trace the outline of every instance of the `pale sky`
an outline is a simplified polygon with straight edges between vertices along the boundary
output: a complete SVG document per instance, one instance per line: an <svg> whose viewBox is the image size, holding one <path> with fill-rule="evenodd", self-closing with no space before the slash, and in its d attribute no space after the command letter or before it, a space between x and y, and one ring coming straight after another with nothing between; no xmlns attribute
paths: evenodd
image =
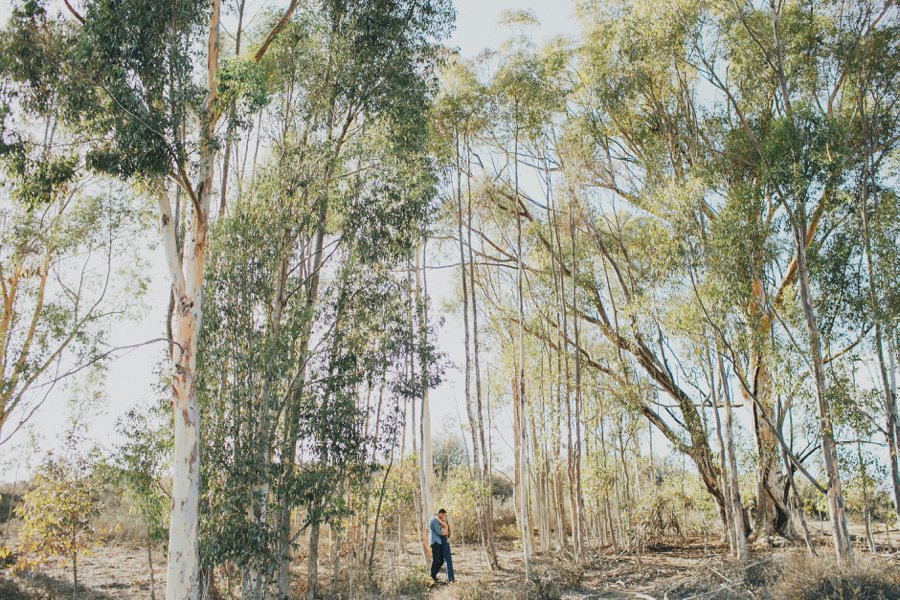
<svg viewBox="0 0 900 600"><path fill-rule="evenodd" d="M457 25L448 45L458 47L463 57L473 57L486 48L497 48L509 34L508 29L497 25L498 16L505 10L531 10L541 24L531 32L538 43L559 35L575 36L577 29L571 0L552 1L518 0L456 0ZM106 376L104 401L93 411L87 433L89 441L109 447L117 442L115 421L133 407L149 408L155 399L162 348L157 344L121 353L109 366ZM438 336L438 346L455 366L447 370L444 383L431 393L431 421L436 435L448 427L459 433L458 419L465 421L465 412L462 377L463 345L459 315L448 314ZM164 335L163 321L169 282L161 247L149 248L149 292L144 301L146 308L139 320L118 323L110 333L110 346L131 346ZM42 450L53 450L65 430L70 416L69 400L80 382L73 378L64 386L58 386L32 420L30 430ZM30 433L23 431L3 446L0 452L0 482L27 474L28 465L14 457L27 455L18 451L28 440ZM454 280L450 269L429 271L429 291L432 297L432 322L436 321L446 298L456 293L452 288ZM511 424L501 416L494 424L495 430L508 435ZM0 21L5 22L12 6L9 0L0 0ZM494 448L499 455L507 454L505 448L510 443L496 438ZM259 7L276 6L280 2L258 2ZM31 464L40 461L40 452L30 459ZM447 257L444 263L453 262L452 257Z"/></svg>

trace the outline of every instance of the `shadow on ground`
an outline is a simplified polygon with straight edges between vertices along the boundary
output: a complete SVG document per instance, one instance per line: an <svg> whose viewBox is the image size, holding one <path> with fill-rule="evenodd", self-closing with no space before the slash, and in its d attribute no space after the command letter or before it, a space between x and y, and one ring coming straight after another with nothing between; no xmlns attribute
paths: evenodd
<svg viewBox="0 0 900 600"><path fill-rule="evenodd" d="M36 574L32 575L10 576L0 576L0 600L55 600L73 597L73 588L71 582L43 574ZM77 596L78 600L115 600L123 597L113 591L106 591L88 588L79 584ZM106 587L118 587L114 584Z"/></svg>

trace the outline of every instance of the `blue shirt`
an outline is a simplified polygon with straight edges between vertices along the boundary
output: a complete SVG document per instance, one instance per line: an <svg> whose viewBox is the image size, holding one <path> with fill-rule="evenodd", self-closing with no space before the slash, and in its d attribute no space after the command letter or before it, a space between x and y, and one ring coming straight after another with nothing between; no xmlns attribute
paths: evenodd
<svg viewBox="0 0 900 600"><path fill-rule="evenodd" d="M434 544L436 543L441 544L443 540L443 537L441 533L441 524L437 516L433 516L430 521L429 526L429 534L430 544Z"/></svg>

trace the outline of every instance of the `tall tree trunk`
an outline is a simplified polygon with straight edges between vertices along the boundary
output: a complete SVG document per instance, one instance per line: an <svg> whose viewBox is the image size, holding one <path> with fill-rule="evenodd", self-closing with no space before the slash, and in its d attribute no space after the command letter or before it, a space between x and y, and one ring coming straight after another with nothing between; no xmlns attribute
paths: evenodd
<svg viewBox="0 0 900 600"><path fill-rule="evenodd" d="M201 212L192 215L185 251L183 273L180 266L170 264L176 292L175 360L171 402L174 420L174 440L172 486L172 507L170 518L167 576L167 599L196 599L199 594L199 550L198 533L200 437L199 432L199 408L197 402L195 381L197 340L202 316L201 298L208 222L209 193L201 198ZM163 233L168 239L164 245L174 247L174 228L170 233ZM163 209L163 232L170 231L166 222L172 215Z"/></svg>
<svg viewBox="0 0 900 600"><path fill-rule="evenodd" d="M810 359L812 363L820 421L822 449L827 480L827 492L835 553L839 563L853 563L852 544L848 529L834 438L832 421L826 393L824 363L819 336L819 332L810 291L806 258L806 239L807 235L805 209L801 204L795 216L794 231L797 247L798 269L798 278L800 286L800 298L810 343Z"/></svg>
<svg viewBox="0 0 900 600"><path fill-rule="evenodd" d="M572 305L573 313L572 317L575 348L575 386L574 409L575 440L574 449L574 492L573 535L575 542L575 561L579 564L584 560L584 536L585 532L584 515L584 503L582 489L581 455L582 435L581 431L582 409L582 384L580 343L578 298L577 293L577 281L578 277L575 229L572 204L570 202L568 210L572 257Z"/></svg>
<svg viewBox="0 0 900 600"><path fill-rule="evenodd" d="M420 359L419 364L419 380L422 385L422 401L421 416L419 424L419 433L421 437L419 460L419 473L422 503L420 516L425 536L428 537L428 523L433 510L433 496L434 480L432 443L429 399L428 395L426 366ZM415 275L415 292L410 298L417 308L411 315L410 323L414 339L422 339L428 334L420 328L427 327L424 323L425 315L424 304L425 300L421 290L421 274L424 270L419 268L419 256L417 252ZM415 374L416 356L410 356L412 371L411 375ZM419 320L418 326L420 330L416 331L416 316ZM427 548L429 543L424 542Z"/></svg>
<svg viewBox="0 0 900 600"><path fill-rule="evenodd" d="M200 171L202 179L194 191L193 208L182 260L178 261L177 238L174 219L164 184L158 192L163 243L176 301L176 320L173 351L174 367L171 404L174 420L174 437L172 483L172 506L170 516L166 600L197 600L200 593L199 568L199 501L200 457L199 410L196 394L196 354L202 314L202 296L210 201L212 193L216 147L214 137L216 117L214 105L218 86L218 64L221 0L212 0L210 11L207 56L207 95L201 110L200 127L202 137Z"/></svg>
<svg viewBox="0 0 900 600"><path fill-rule="evenodd" d="M719 446L721 484L726 504L720 508L723 524L725 537L729 545L731 556L737 557L733 509L729 479L729 470L726 460L726 450L719 410L722 403L719 391L716 382L716 378L707 346L706 351L707 364L710 370L710 395L716 429L716 435Z"/></svg>
<svg viewBox="0 0 900 600"><path fill-rule="evenodd" d="M528 515L529 494L528 489L528 474L526 458L527 446L526 408L524 370L525 366L524 347L524 265L522 251L522 225L519 205L518 154L519 133L518 122L518 99L516 99L516 110L513 158L514 166L514 189L515 199L514 206L516 226L516 244L517 264L516 279L518 310L516 381L516 390L515 399L518 405L518 430L516 434L518 439L519 499L520 527L522 536L524 569L526 579L530 577L531 543L531 530Z"/></svg>
<svg viewBox="0 0 900 600"><path fill-rule="evenodd" d="M328 201L321 198L317 213L317 224L313 242L313 251L312 264L309 270L309 281L304 301L308 317L305 321L299 337L297 361L298 371L293 388L289 391L287 403L283 410L282 429L282 443L283 451L280 493L276 526L279 551L278 555L277 580L279 600L285 600L291 597L289 570L290 563L292 558L291 537L292 498L286 484L293 475L295 467L300 414L300 406L306 383L306 366L308 362L313 320L312 316L317 302L321 273L324 257L323 253L326 221L328 214Z"/></svg>
<svg viewBox="0 0 900 600"><path fill-rule="evenodd" d="M477 421L471 391L472 370L470 348L471 343L469 321L469 279L467 275L467 262L463 232L462 171L460 161L460 143L458 129L454 134L455 150L456 186L455 188L457 215L457 228L462 300L462 311L464 330L464 389L466 410L472 442L473 472L477 477L481 472L481 454L477 432Z"/></svg>
<svg viewBox="0 0 900 600"><path fill-rule="evenodd" d="M475 282L475 264L472 240L472 223L473 217L471 179L471 150L466 138L467 235L469 271L469 288L471 292L473 358L476 398L476 426L478 433L477 437L482 454L481 459L482 470L479 477L481 485L480 495L482 508L481 513L483 544L492 571L498 571L500 567L493 531L493 504L491 456L485 433L485 424L486 418L483 406L482 385L480 361L479 327L477 294Z"/></svg>
<svg viewBox="0 0 900 600"><path fill-rule="evenodd" d="M430 546L428 542L429 537L427 523L423 523L422 515L427 514L427 509L422 509L422 504L421 491L422 487L421 460L418 449L416 412L415 407L415 399L412 399L410 403L412 413L411 418L412 427L411 428L412 452L419 464L419 483L414 490L414 512L417 516L414 520L416 524L416 528L419 539L422 546L423 555L426 560L430 559L431 555ZM411 378L413 374L411 364L405 366ZM410 362L412 357L407 357Z"/></svg>
<svg viewBox="0 0 900 600"><path fill-rule="evenodd" d="M877 296L878 287L872 254L868 203L869 205L870 187L876 189L871 164L872 156L870 126L864 99L866 91L862 88L858 105L861 116L861 124L865 142L868 151L864 159L860 196L860 213L865 255L869 306L874 323L874 335L876 355L878 361L886 423L885 432L889 454L889 472L891 480L896 519L900 522L900 467L898 455L898 445L900 445L900 423L898 419L895 392L889 375L894 373L893 367L886 364L884 345L884 321L882 317L882 309Z"/></svg>

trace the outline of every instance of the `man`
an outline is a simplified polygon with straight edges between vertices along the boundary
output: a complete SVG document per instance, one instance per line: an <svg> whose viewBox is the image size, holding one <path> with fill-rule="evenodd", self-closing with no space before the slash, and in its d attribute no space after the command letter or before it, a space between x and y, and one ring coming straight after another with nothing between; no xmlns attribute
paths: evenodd
<svg viewBox="0 0 900 600"><path fill-rule="evenodd" d="M443 550L444 534L442 521L447 511L442 508L431 518L429 525L429 541L432 553L431 577L434 582L438 582L437 575L445 561Z"/></svg>
<svg viewBox="0 0 900 600"><path fill-rule="evenodd" d="M448 515L445 513L438 515L441 526L441 536L442 542L441 546L443 558L449 583L453 583L455 579L452 560L452 553L449 541L451 528L449 522Z"/></svg>

